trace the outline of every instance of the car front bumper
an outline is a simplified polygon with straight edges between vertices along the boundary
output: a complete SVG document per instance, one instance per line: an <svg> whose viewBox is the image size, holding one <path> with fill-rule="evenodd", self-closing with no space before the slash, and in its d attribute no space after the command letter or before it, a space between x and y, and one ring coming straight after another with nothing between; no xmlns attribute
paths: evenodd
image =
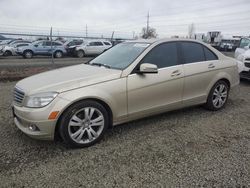
<svg viewBox="0 0 250 188"><path fill-rule="evenodd" d="M30 137L41 140L52 140L54 139L54 135L56 123L56 120L46 120L42 121L33 119L28 119L32 112L33 113L30 109L30 111L27 111L27 108L25 111L21 110L21 107L17 107L13 106L12 109L14 118L14 122L18 129L19 129L24 133Z"/></svg>

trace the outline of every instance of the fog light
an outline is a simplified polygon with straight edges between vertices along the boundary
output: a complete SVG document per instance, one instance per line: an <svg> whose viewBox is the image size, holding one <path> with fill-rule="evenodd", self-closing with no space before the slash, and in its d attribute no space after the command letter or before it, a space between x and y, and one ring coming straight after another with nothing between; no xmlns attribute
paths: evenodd
<svg viewBox="0 0 250 188"><path fill-rule="evenodd" d="M39 131L39 129L36 125L32 124L28 126L28 129L31 131Z"/></svg>

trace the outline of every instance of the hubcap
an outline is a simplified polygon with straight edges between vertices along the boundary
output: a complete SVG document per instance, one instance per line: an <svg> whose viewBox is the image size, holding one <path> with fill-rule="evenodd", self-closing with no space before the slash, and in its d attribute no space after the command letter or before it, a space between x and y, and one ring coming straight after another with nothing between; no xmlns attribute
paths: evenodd
<svg viewBox="0 0 250 188"><path fill-rule="evenodd" d="M79 51L78 53L78 57L82 58L84 55L82 51Z"/></svg>
<svg viewBox="0 0 250 188"><path fill-rule="evenodd" d="M27 58L31 58L32 57L32 53L30 52L26 52L26 56Z"/></svg>
<svg viewBox="0 0 250 188"><path fill-rule="evenodd" d="M221 108L225 103L227 99L228 94L227 87L223 84L221 84L217 86L214 91L213 96L213 103L214 107L219 108Z"/></svg>
<svg viewBox="0 0 250 188"><path fill-rule="evenodd" d="M61 52L57 52L56 55L57 58L60 58L62 56Z"/></svg>
<svg viewBox="0 0 250 188"><path fill-rule="evenodd" d="M102 132L104 128L104 117L102 113L97 109L92 107L86 107L76 112L72 117L69 122L68 128L69 134L72 140L73 140L77 143L82 144L86 144L91 142L98 138Z"/></svg>

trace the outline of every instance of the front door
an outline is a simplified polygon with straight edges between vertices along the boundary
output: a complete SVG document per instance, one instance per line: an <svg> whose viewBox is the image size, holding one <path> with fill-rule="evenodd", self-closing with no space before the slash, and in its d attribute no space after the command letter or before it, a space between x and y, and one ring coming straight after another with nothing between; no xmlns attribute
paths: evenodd
<svg viewBox="0 0 250 188"><path fill-rule="evenodd" d="M128 112L129 116L137 116L156 113L167 110L175 109L181 107L182 103L183 76L183 65L180 65L177 53L177 44L173 42L169 42L157 46L152 49L144 58L140 63L149 63L154 64L158 66L158 73L154 74L141 74L133 73L127 77L128 100Z"/></svg>

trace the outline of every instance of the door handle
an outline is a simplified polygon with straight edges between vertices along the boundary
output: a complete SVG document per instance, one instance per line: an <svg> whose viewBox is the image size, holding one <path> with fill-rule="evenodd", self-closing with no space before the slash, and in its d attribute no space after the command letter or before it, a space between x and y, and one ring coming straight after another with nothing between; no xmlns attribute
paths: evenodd
<svg viewBox="0 0 250 188"><path fill-rule="evenodd" d="M172 77L181 75L181 74L180 70L176 70L174 71L173 71L171 75Z"/></svg>
<svg viewBox="0 0 250 188"><path fill-rule="evenodd" d="M214 64L210 64L209 63L208 68L213 69L211 68L215 68L215 65Z"/></svg>

